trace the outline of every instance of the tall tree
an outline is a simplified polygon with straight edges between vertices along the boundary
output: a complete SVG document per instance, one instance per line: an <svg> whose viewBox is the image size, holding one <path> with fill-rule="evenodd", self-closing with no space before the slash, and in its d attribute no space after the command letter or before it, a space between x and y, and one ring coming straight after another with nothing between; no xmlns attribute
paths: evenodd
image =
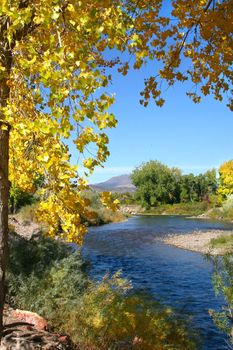
<svg viewBox="0 0 233 350"><path fill-rule="evenodd" d="M178 169L174 168L170 168L163 164L157 161L151 161L146 163L135 169L132 173L131 177L134 184L137 188L136 195L140 198L142 205L149 209L151 206L155 206L159 204L170 203L174 203L179 201L179 184L181 173Z"/></svg>
<svg viewBox="0 0 233 350"><path fill-rule="evenodd" d="M24 190L31 191L34 183L43 175L44 183L41 189L42 200L38 213L40 219L49 223L49 234L54 235L61 226L63 238L80 243L87 230L81 218L88 215L86 201L79 193L86 187L86 181L77 173L77 167L71 165L69 150L64 140L72 138L80 155L83 155L83 164L91 173L95 166L103 163L108 155L107 145L108 141L107 135L102 131L107 127L113 127L117 124L115 117L107 111L115 99L100 89L107 86L111 78L106 70L114 65L119 61L104 58L104 49L114 47L124 51L127 34L125 30L133 22L122 3L120 7L117 1L113 1L17 0L2 0L0 7L0 162L0 332L2 328L2 317L4 298L4 284L7 253L9 180L8 175L8 158L10 153L10 181ZM95 147L90 156L86 157L85 150L88 144ZM110 198L106 193L103 198L104 203L108 205ZM11 127L10 144L9 146L9 134Z"/></svg>

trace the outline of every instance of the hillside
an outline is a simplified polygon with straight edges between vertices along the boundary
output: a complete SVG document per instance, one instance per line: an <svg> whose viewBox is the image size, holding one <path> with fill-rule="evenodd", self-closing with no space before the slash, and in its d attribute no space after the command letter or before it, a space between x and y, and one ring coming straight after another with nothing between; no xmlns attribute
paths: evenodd
<svg viewBox="0 0 233 350"><path fill-rule="evenodd" d="M125 192L133 192L135 191L135 187L132 182L129 175L121 175L119 176L115 176L104 182L95 184L92 184L91 187L97 191L109 191L122 193Z"/></svg>

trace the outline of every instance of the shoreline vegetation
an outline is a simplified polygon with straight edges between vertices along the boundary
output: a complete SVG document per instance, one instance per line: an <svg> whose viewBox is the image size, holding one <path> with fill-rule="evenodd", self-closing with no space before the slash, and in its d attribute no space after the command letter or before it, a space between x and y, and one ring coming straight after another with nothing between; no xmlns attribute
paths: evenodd
<svg viewBox="0 0 233 350"><path fill-rule="evenodd" d="M160 339L166 339L166 342L170 342L171 329L176 343L179 342L177 349L185 348L190 350L195 348L195 341L190 335L189 326L175 320L177 316L173 311L139 295L135 294L132 289L128 296L127 291L131 289L129 281L123 279L121 275L106 276L98 285L90 280L86 272L87 265L82 259L80 255L67 251L63 242L58 241L43 237L40 230L45 231L35 222L35 210L34 205L22 208L16 215L11 215L9 223L12 231L17 232L21 237L13 235L11 243L11 259L12 263L8 272L8 294L7 299L14 309L28 310L41 316L52 325L53 332L68 335L67 339L75 344L72 350L79 346L84 349L107 349L110 344L117 345L123 341L125 347L135 345L139 341L139 349L142 339L148 349L154 349L154 342L160 345ZM214 230L205 232L195 232L182 235L177 234L166 236L161 242L172 245L178 248L217 255L232 251L233 245L233 231ZM117 216L125 219L131 215L155 215L153 211L142 212L141 205L123 205L123 213ZM159 337L154 338L153 331L147 317L147 313L152 314L153 322L164 327L160 327ZM116 319L116 323L112 324L107 334L101 332L101 338L96 335L109 327L108 320L113 314ZM98 212L99 202L91 198L91 208ZM66 301L61 313L55 311L61 300ZM174 210L172 215L178 215L178 205L175 210L167 205L166 209ZM196 202L194 208L189 207L189 213L197 211ZM101 318L103 307L106 311L106 318ZM129 336L130 342L125 344L126 332ZM143 306L141 310L136 309L139 303ZM115 309L115 303L120 304L120 308ZM148 338L143 337L147 328ZM132 317L136 323L130 324ZM83 324L79 329L76 324ZM184 335L179 339L180 332ZM84 323L87 318L89 323ZM105 300L109 300L107 306ZM136 337L132 334L140 334ZM203 217L203 213L198 216Z"/></svg>
<svg viewBox="0 0 233 350"><path fill-rule="evenodd" d="M199 231L182 234L172 234L160 239L161 242L178 248L192 251L204 254L217 255L222 255L233 252L233 230L226 231L224 230L212 230L210 231ZM229 210L223 207L217 208L209 208L206 203L182 203L169 205L162 205L152 209L143 211L141 207L137 205L128 205L121 208L123 213L130 215L152 216L157 215L168 215L185 216L190 219L194 218L196 219L224 221L229 223L233 223L233 217L229 214Z"/></svg>
<svg viewBox="0 0 233 350"><path fill-rule="evenodd" d="M136 204L124 205L121 206L121 213L128 215L140 215L144 216L163 215L169 215L186 216L190 218L205 219L211 219L219 221L223 221L233 223L233 210L227 208L221 207L212 207L208 203L204 202L195 202L191 203L164 204L152 208L148 210L145 209L139 205Z"/></svg>
<svg viewBox="0 0 233 350"><path fill-rule="evenodd" d="M43 332L43 338L35 326L30 334L40 336L43 341L52 338L54 331L58 336L58 341L63 338L73 344L69 349L81 349L106 350L110 348L121 349L155 349L154 344L161 349L166 345L172 348L192 350L196 349L197 339L191 330L189 322L184 320L181 315L171 309L151 299L149 295L140 294L133 290L130 282L122 277L121 273L117 272L113 275L105 275L102 280L97 283L88 276L89 262L83 260L79 250L74 251L62 241L45 237L32 222L28 221L18 234L15 232L23 222L15 221L12 215L11 220L12 230L10 236L10 263L7 273L7 302L14 314L18 312L25 314L33 314L37 319L42 317L48 326L51 334ZM34 338L29 340L23 338L24 330L16 328L22 349L25 341L34 347ZM32 224L31 235L25 235L25 231L29 229ZM10 339L4 337L8 347L14 333ZM59 348L65 349L65 345L59 343ZM156 324L157 333L153 332ZM15 230L12 229L15 223Z"/></svg>
<svg viewBox="0 0 233 350"><path fill-rule="evenodd" d="M209 219L232 222L232 217L225 217L226 209L222 208L211 208L205 203L185 203L160 205L160 206L145 211L140 205L136 204L122 205L118 212L113 212L110 210L99 206L98 199L92 195L91 202L91 209L94 214L87 222L87 226L99 226L105 224L122 222L128 219L128 217L136 215L148 216L159 215L182 215L188 218L203 219ZM197 252L204 254L217 255L222 255L226 253L233 252L233 231L213 230L205 232L201 231L193 232L186 234L175 234L169 235L159 240L164 243L179 248ZM16 214L10 216L9 224L13 227L16 232L25 238L29 239L40 230L40 226L36 222L35 215L36 203L24 207Z"/></svg>

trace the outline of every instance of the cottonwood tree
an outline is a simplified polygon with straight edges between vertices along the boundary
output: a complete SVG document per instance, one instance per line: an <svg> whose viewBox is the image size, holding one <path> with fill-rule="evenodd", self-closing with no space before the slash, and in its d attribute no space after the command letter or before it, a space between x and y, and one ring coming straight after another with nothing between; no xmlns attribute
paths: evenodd
<svg viewBox="0 0 233 350"><path fill-rule="evenodd" d="M220 184L218 189L218 193L220 194L225 198L233 194L233 160L230 160L225 162L220 166L219 171L219 176L220 174L219 180Z"/></svg>
<svg viewBox="0 0 233 350"><path fill-rule="evenodd" d="M42 200L39 210L39 216L42 221L47 221L49 225L49 234L53 235L61 228L63 238L80 243L87 229L82 222L82 215L87 214L86 203L79 192L86 187L86 181L77 173L77 167L71 165L69 150L65 140L72 138L87 170L92 172L94 167L103 163L108 155L107 143L109 139L103 129L116 126L116 119L108 110L115 99L105 91L111 82L110 70L116 67L124 76L132 63L134 69L139 69L143 64L152 59L158 62L159 71L146 80L141 102L146 106L151 95L160 107L164 101L161 97L160 80L167 81L170 86L177 80L182 82L189 79L206 95L211 93L221 101L225 92L229 93L228 106L232 108L231 90L232 86L232 26L233 20L232 1L178 0L171 2L172 8L165 3L165 11L161 0L131 0L127 1L107 0L1 0L0 7L0 182L0 322L1 324L4 299L4 282L7 253L9 180L24 190L33 191L32 184L43 175L45 180L41 193ZM119 53L128 51L127 59L123 62L117 57ZM200 98L195 92L191 92L194 101L199 102ZM95 150L89 156L86 150L88 145ZM104 204L109 203L110 196L106 194L103 199Z"/></svg>
<svg viewBox="0 0 233 350"><path fill-rule="evenodd" d="M150 161L145 163L133 170L131 177L133 183L137 188L136 192L136 196L140 199L142 205L149 209L154 206L161 204L171 204L179 202L179 197L181 177L181 171L177 168L171 168L157 161Z"/></svg>

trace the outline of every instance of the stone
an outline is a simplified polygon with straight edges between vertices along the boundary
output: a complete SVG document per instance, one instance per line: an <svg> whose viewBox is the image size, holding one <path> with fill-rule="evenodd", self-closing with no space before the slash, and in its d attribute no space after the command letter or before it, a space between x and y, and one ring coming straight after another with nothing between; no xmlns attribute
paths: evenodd
<svg viewBox="0 0 233 350"><path fill-rule="evenodd" d="M12 310L11 313L12 317L19 320L31 324L29 325L33 325L37 330L47 330L48 328L48 323L44 318L33 312L16 309L17 310Z"/></svg>

